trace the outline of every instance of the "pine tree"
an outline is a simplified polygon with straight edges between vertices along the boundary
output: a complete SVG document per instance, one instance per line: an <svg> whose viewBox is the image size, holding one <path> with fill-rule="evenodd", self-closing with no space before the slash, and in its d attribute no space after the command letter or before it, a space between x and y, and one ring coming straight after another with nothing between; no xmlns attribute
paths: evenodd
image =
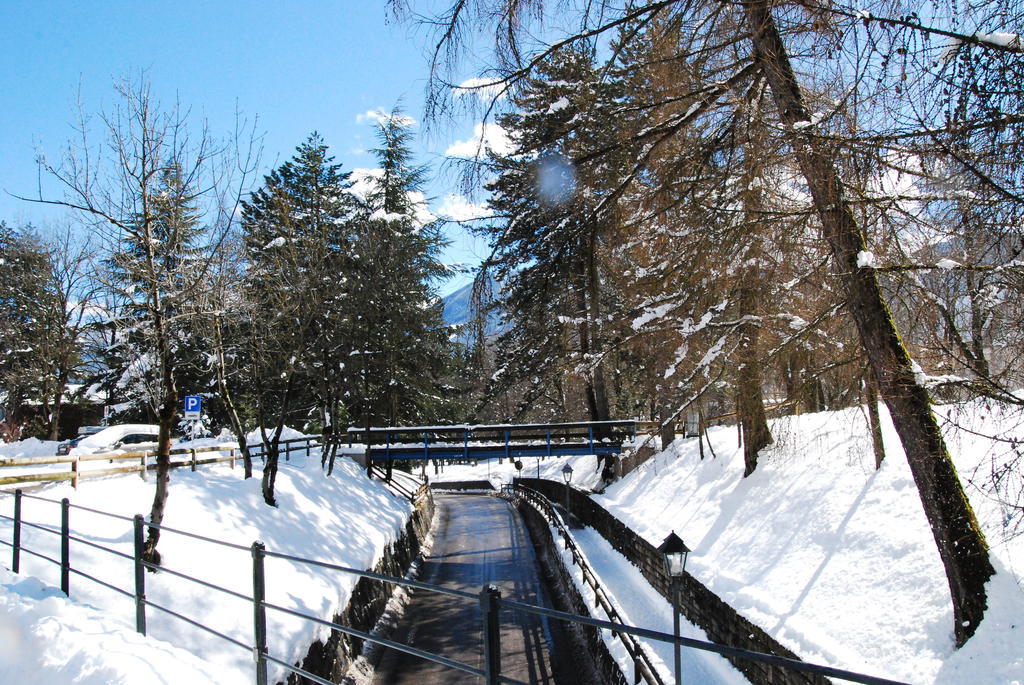
<svg viewBox="0 0 1024 685"><path fill-rule="evenodd" d="M609 142L602 134L615 91L598 78L590 49L562 49L546 59L513 99L514 110L498 120L516 144L516 150L507 156L491 155L491 162L498 177L488 188L493 194L489 206L506 221L487 228L493 253L486 266L501 285L500 311L508 326L498 339L496 356L503 361L488 392L491 397L517 387L523 392L516 414L528 407L549 406L552 415L566 417L575 414L597 421L609 419L610 407L605 358L610 337L605 314L615 296L608 285L606 239L615 224L614 204L606 201L618 178L614 160L596 170L586 170L575 162Z"/></svg>
<svg viewBox="0 0 1024 685"><path fill-rule="evenodd" d="M26 401L39 399L45 370L37 351L37 344L46 336L47 304L52 298L47 279L50 271L47 251L31 230L15 230L0 221L0 389L5 437L19 439L26 417L22 414Z"/></svg>
<svg viewBox="0 0 1024 685"><path fill-rule="evenodd" d="M263 478L263 495L268 504L275 504L274 485L277 469L278 446L284 426L291 421L305 426L313 404L325 418L323 428L330 436L342 415L339 397L348 380L347 360L351 354L353 280L347 276L352 270L352 225L354 202L348 190L347 176L328 154L328 147L316 132L297 148L295 156L270 174L242 209L243 242L248 264L245 285L250 305L247 338L257 422L263 431L267 457Z"/></svg>
<svg viewBox="0 0 1024 685"><path fill-rule="evenodd" d="M412 134L408 120L397 108L378 125L377 136L381 146L374 151L379 167L364 180L364 213L358 222L354 245L353 290L359 293L359 307L355 317L359 351L352 358L359 366L354 371L362 396L352 403L352 415L360 425L437 422L447 414L455 395L451 384L458 358L457 348L443 322L441 301L434 288L449 272L439 258L444 245L439 222L427 213L422 191L428 168L414 163L411 148Z"/></svg>

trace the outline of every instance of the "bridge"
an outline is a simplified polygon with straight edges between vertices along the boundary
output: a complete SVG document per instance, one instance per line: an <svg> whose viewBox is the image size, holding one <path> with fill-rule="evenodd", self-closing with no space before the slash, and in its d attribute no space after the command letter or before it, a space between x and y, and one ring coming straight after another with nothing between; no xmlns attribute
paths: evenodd
<svg viewBox="0 0 1024 685"><path fill-rule="evenodd" d="M624 444L648 428L645 422L629 420L546 424L520 424L393 427L349 428L347 432L349 447L357 443L366 444L371 459L416 460L482 460L496 458L507 458L594 455L604 456L622 453Z"/></svg>

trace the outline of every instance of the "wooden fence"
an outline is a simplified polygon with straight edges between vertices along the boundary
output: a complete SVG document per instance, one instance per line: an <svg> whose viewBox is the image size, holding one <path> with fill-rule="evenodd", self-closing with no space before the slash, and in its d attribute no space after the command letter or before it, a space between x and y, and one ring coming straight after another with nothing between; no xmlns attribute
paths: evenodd
<svg viewBox="0 0 1024 685"><path fill-rule="evenodd" d="M53 471L4 477L0 475L0 486L52 482L70 480L76 489L80 480L96 478L119 474L137 472L145 480L148 472L156 469L155 451L123 452L81 455L28 457L0 459L0 474L6 468L60 464L70 464L69 470L64 472ZM236 460L241 459L240 450L236 444L224 444L204 447L171 449L171 468L189 467L192 472L200 465L228 462L234 468ZM287 458L290 453L304 451L307 457L313 448L320 445L320 435L280 441L280 452ZM82 469L82 463L94 461L122 462L127 461L139 462L131 465L100 469ZM255 457L263 454L264 443L249 445L250 455ZM227 456L206 457L200 458L200 454L229 452Z"/></svg>

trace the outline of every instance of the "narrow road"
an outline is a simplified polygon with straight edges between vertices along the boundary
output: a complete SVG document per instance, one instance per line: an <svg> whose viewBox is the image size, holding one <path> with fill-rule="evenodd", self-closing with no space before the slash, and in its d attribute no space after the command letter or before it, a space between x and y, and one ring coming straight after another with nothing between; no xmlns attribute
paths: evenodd
<svg viewBox="0 0 1024 685"><path fill-rule="evenodd" d="M528 533L517 512L505 501L494 497L477 495L436 495L437 521L431 555L426 557L421 578L424 582L475 593L488 583L496 585L504 597L532 604L550 606L539 573ZM478 600L464 600L418 589L411 598L394 640L482 669L483 665L481 612ZM565 667L571 660L563 658L561 670L551 656L553 641L558 639L559 627L540 616L503 609L501 613L501 653L502 675L527 683L561 684L577 682L571 669ZM375 683L391 684L476 683L480 678L393 650L386 650L376 668Z"/></svg>

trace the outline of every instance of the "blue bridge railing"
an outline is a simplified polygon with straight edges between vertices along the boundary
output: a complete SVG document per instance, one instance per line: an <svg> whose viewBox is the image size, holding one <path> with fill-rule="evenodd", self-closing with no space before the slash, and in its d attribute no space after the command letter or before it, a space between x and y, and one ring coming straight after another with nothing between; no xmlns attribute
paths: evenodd
<svg viewBox="0 0 1024 685"><path fill-rule="evenodd" d="M520 424L393 427L349 428L347 434L350 447L357 443L367 445L372 458L411 460L475 460L502 458L620 454L624 444L634 438L643 425L636 420L542 424Z"/></svg>

